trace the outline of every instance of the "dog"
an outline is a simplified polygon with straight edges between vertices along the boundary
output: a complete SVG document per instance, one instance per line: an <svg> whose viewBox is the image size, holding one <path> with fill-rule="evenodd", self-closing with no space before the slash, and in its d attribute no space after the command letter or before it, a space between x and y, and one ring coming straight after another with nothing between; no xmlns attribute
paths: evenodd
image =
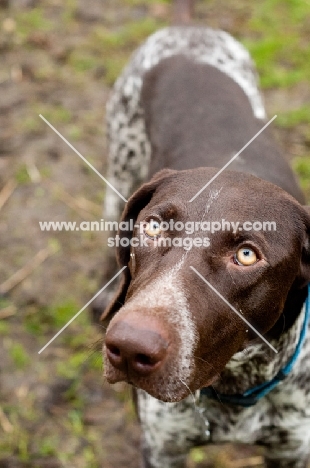
<svg viewBox="0 0 310 468"><path fill-rule="evenodd" d="M123 268L121 282L100 319L108 324L103 349L106 379L111 383L126 381L135 388L137 413L142 427L142 455L144 468L185 468L187 453L192 447L208 443L237 442L264 445L266 466L270 468L305 468L310 454L310 349L308 287L310 276L309 211L293 174L271 134L266 125L266 114L253 63L245 48L226 32L185 24L166 28L155 33L136 51L115 85L107 106L109 149L108 181L129 201L126 205L115 191L107 189L104 218L116 222L120 217L125 228L119 231L117 253L118 266ZM110 248L108 273L117 272L117 266ZM265 221L277 229L259 229ZM176 229L178 223L186 228L181 231ZM235 228L227 230L227 222Z"/></svg>

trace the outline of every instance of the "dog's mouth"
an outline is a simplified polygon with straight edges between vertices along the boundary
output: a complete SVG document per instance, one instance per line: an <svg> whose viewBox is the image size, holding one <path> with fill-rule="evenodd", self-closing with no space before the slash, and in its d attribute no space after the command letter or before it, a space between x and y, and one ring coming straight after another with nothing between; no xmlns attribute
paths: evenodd
<svg viewBox="0 0 310 468"><path fill-rule="evenodd" d="M136 374L132 371L116 369L105 356L105 376L108 382L112 384L119 382L125 382L135 388L143 390L150 395L159 400L166 402L177 402L182 400L190 395L194 396L195 392L203 387L213 385L218 379L218 374L208 375L198 387L196 383L192 383L197 379L191 378L190 380L179 372L175 374L175 367L173 363L169 363L162 369L154 372L146 376Z"/></svg>

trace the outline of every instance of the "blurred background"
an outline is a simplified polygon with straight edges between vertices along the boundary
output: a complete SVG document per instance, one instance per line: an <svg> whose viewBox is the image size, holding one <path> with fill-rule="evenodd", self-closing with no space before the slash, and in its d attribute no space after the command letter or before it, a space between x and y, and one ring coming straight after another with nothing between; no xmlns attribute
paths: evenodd
<svg viewBox="0 0 310 468"><path fill-rule="evenodd" d="M91 324L90 315L86 310L39 356L37 351L99 290L102 264L103 240L99 232L40 232L39 221L94 221L100 219L105 189L103 181L38 117L43 114L100 172L104 173L106 157L105 125L105 104L110 88L134 49L150 34L171 21L171 3L161 0L0 0L0 343L0 468L137 468L139 457L139 429L135 421L129 390L125 385L108 386L103 380L100 348L101 329ZM279 115L273 125L275 136L298 176L309 203L310 196L310 0L262 0L256 3L245 0L196 0L196 23L226 30L240 40L250 51L257 65L269 116ZM262 465L261 451L242 447L228 446L196 450L191 453L190 467L243 468Z"/></svg>

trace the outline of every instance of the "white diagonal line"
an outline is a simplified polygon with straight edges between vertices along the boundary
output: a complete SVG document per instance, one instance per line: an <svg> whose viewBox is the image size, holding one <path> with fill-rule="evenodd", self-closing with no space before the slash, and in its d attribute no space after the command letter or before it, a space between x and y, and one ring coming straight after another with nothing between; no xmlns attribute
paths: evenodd
<svg viewBox="0 0 310 468"><path fill-rule="evenodd" d="M117 193L122 200L126 202L128 201L105 177L100 174L98 170L90 163L87 160L73 145L69 143L63 135L61 135L59 131L58 131L40 114L39 113L40 118L61 138L85 163L108 185L113 191Z"/></svg>
<svg viewBox="0 0 310 468"><path fill-rule="evenodd" d="M260 334L243 316L240 312L236 309L218 292L201 274L192 266L189 267L209 286L231 309L232 310L245 322L247 326L253 330L256 334L258 336L276 353L278 353L278 351Z"/></svg>
<svg viewBox="0 0 310 468"><path fill-rule="evenodd" d="M258 133L249 140L249 142L237 153L216 173L208 182L205 186L204 186L197 192L195 196L190 199L189 202L190 203L198 197L206 188L209 184L210 184L229 166L241 153L247 147L264 131L266 127L270 125L272 122L277 116L276 114L272 119L270 119Z"/></svg>
<svg viewBox="0 0 310 468"><path fill-rule="evenodd" d="M47 344L37 353L40 354L64 331L80 314L81 314L96 297L108 286L113 282L116 277L120 275L125 268L128 266L124 266L104 287L98 291L88 303L73 317L67 323Z"/></svg>

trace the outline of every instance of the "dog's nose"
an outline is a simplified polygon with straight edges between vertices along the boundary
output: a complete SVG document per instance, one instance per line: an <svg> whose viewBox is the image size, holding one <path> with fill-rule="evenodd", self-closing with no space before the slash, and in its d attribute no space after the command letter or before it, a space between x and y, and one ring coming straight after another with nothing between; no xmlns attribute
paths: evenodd
<svg viewBox="0 0 310 468"><path fill-rule="evenodd" d="M129 375L133 372L142 376L146 376L158 369L162 363L166 355L169 344L163 337L160 332L134 326L124 321L120 321L113 325L111 329L107 332L105 345L108 359L113 366Z"/></svg>

